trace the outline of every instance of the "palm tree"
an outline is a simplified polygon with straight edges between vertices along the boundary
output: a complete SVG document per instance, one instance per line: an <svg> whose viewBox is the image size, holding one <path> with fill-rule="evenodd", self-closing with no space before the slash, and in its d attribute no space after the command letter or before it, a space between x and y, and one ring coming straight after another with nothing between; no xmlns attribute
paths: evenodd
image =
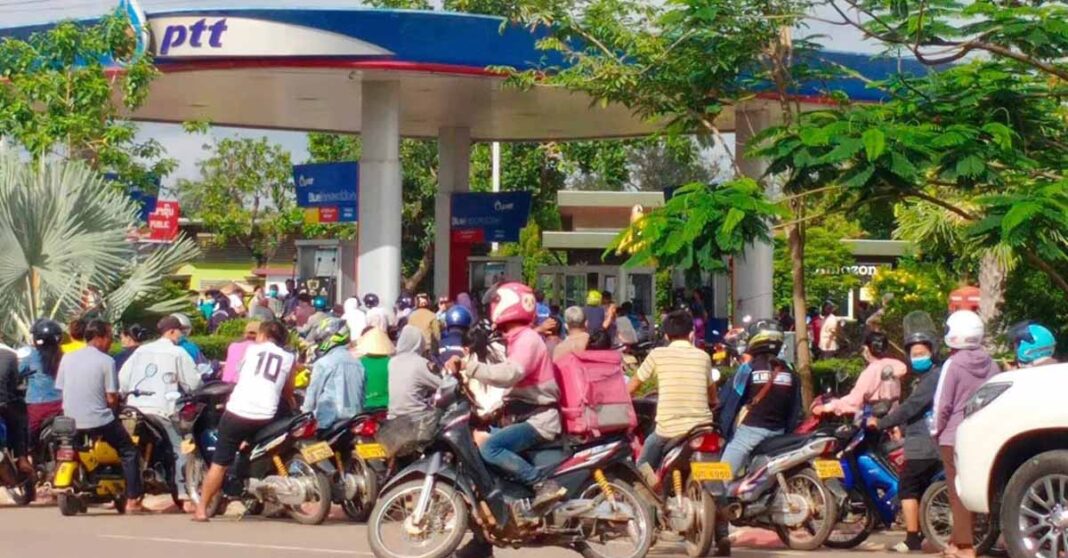
<svg viewBox="0 0 1068 558"><path fill-rule="evenodd" d="M135 202L82 162L59 160L32 163L21 161L16 151L0 149L0 313L0 332L9 340L27 341L33 320L43 316L65 321L82 311L82 296L90 286L103 295L105 318L116 321L132 303L159 297L165 275L198 256L199 248L187 237L144 253L126 237L137 224L138 207ZM149 311L166 312L183 301L161 300L150 305Z"/></svg>

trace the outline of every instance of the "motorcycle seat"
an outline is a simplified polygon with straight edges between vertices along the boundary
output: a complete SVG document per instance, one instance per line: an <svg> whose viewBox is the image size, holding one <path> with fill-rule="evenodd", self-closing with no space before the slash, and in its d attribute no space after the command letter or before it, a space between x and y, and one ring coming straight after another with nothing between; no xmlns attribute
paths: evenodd
<svg viewBox="0 0 1068 558"><path fill-rule="evenodd" d="M268 441L288 431L294 419L288 418L277 419L257 431L252 440L252 445L257 445L263 442Z"/></svg>
<svg viewBox="0 0 1068 558"><path fill-rule="evenodd" d="M213 381L204 384L194 392L194 397L198 399L206 399L227 396L233 391L235 384L219 381Z"/></svg>
<svg viewBox="0 0 1068 558"><path fill-rule="evenodd" d="M349 429L350 429L356 420L356 418L351 418L349 419L344 419L336 422L332 425L323 430L320 439L331 439Z"/></svg>
<svg viewBox="0 0 1068 558"><path fill-rule="evenodd" d="M760 443L753 451L753 455L775 455L784 453L795 450L803 446L810 440L811 436L807 434L786 434L767 439Z"/></svg>

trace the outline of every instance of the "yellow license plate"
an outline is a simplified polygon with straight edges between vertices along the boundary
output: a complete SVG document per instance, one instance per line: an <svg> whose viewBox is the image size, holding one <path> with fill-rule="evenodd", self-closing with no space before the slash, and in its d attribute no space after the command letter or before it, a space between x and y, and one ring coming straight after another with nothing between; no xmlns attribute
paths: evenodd
<svg viewBox="0 0 1068 558"><path fill-rule="evenodd" d="M388 457L385 449L381 444L375 443L370 443L366 444L358 444L355 449L354 453L358 457L365 460L372 460L385 459Z"/></svg>
<svg viewBox="0 0 1068 558"><path fill-rule="evenodd" d="M312 445L301 447L301 453L306 461L313 464L333 457L333 451L326 442L320 442Z"/></svg>
<svg viewBox="0 0 1068 558"><path fill-rule="evenodd" d="M840 462L836 460L814 460L814 466L818 477L822 479L835 478L844 478L845 474Z"/></svg>
<svg viewBox="0 0 1068 558"><path fill-rule="evenodd" d="M189 454L193 453L196 449L196 443L192 440L183 440L181 443L180 450L182 454Z"/></svg>
<svg viewBox="0 0 1068 558"><path fill-rule="evenodd" d="M690 462L691 477L695 480L700 481L729 481L733 479L730 464L725 462Z"/></svg>

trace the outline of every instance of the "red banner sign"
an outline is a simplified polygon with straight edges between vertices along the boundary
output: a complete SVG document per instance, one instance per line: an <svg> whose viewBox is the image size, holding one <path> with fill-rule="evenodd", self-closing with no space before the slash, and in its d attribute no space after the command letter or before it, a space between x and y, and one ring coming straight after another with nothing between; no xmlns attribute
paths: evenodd
<svg viewBox="0 0 1068 558"><path fill-rule="evenodd" d="M180 207L178 201L158 201L155 210L149 214L147 223L149 231L148 240L155 242L173 242L177 237L179 229L178 223L180 215Z"/></svg>

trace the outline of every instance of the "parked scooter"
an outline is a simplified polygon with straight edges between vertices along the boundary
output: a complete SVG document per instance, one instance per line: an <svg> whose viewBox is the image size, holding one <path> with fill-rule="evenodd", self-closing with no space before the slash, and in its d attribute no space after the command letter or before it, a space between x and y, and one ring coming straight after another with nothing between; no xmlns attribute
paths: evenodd
<svg viewBox="0 0 1068 558"><path fill-rule="evenodd" d="M435 408L423 415L408 416L410 438L386 443L387 451L423 454L420 459L397 474L383 489L384 494L377 502L368 524L369 543L378 558L446 558L456 550L470 527L477 537L497 546L559 546L573 549L588 557L643 558L654 542L655 518L652 509L632 488L639 478L626 436L612 436L572 445L565 440L529 451L524 457L568 491L564 499L541 509L532 509L529 504L534 495L530 487L510 481L489 470L474 442L470 421L474 415L474 398L463 382L445 380L435 399Z"/></svg>
<svg viewBox="0 0 1068 558"><path fill-rule="evenodd" d="M379 493L379 488L385 483L388 473L387 454L383 446L375 441L375 435L381 422L385 420L386 411L376 411L358 415L348 420L342 421L330 428L320 432L319 439L327 443L333 452L335 473L331 478L334 503L339 504L351 520L361 522L369 517Z"/></svg>
<svg viewBox="0 0 1068 558"><path fill-rule="evenodd" d="M8 445L8 435L5 422L0 419L0 485L7 489L9 495L18 506L25 506L36 499L36 475L27 474L20 470L14 457Z"/></svg>
<svg viewBox="0 0 1068 558"><path fill-rule="evenodd" d="M225 409L226 402L234 388L234 384L218 381L212 381L204 384L193 393L186 395L177 401L178 415L178 429L183 438L180 450L186 455L185 474L187 493L192 503L199 504L203 480L218 442L218 426ZM208 508L209 516L221 511L223 499L220 495Z"/></svg>

